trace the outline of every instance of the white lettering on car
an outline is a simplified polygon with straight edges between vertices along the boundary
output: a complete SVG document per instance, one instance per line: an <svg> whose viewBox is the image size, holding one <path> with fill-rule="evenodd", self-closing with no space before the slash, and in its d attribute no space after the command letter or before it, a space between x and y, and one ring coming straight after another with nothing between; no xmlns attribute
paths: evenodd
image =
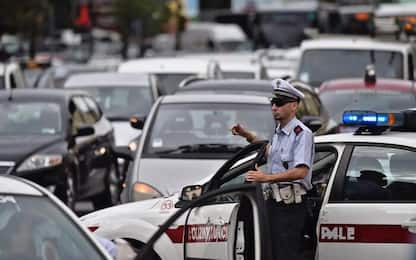
<svg viewBox="0 0 416 260"><path fill-rule="evenodd" d="M191 225L187 226L188 231L187 242L220 242L227 241L228 237L228 225L215 225L210 224L206 225Z"/></svg>
<svg viewBox="0 0 416 260"><path fill-rule="evenodd" d="M321 229L321 239L324 240L346 241L351 241L355 240L355 227L347 226L335 226L331 227L327 226L322 226Z"/></svg>

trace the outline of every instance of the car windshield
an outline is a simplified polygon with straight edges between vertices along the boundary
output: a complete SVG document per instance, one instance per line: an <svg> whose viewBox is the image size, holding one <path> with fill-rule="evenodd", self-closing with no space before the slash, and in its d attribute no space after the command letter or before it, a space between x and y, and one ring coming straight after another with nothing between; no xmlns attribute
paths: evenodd
<svg viewBox="0 0 416 260"><path fill-rule="evenodd" d="M179 103L177 104L162 104L159 109L156 116L153 121L153 125L150 131L150 137L146 141L144 153L148 155L174 154L178 154L182 155L191 153L195 154L202 153L234 153L240 148L247 144L244 138L232 135L230 129L234 124L239 123L255 132L260 139L268 139L274 127L274 121L268 104L215 103Z"/></svg>
<svg viewBox="0 0 416 260"><path fill-rule="evenodd" d="M247 51L251 50L251 43L248 41L219 41L218 44L218 51L228 52L233 51Z"/></svg>
<svg viewBox="0 0 416 260"><path fill-rule="evenodd" d="M359 50L323 50L309 50L305 52L301 61L298 78L303 81L315 87L319 87L323 81L339 78L354 78L363 76L366 66L370 64L374 64L378 77L385 78L403 78L403 56L399 52L389 51Z"/></svg>
<svg viewBox="0 0 416 260"><path fill-rule="evenodd" d="M10 195L0 194L0 241L0 259L18 259L22 260L31 259L38 260L42 259L52 260L59 259L63 260L76 259L94 260L105 259L101 254L96 247L63 211L53 204L48 198L44 197L17 195Z"/></svg>
<svg viewBox="0 0 416 260"><path fill-rule="evenodd" d="M338 90L336 91L325 91L320 94L320 98L324 106L325 106L331 117L339 123L341 122L343 112L347 110L366 110L380 112L393 112L415 107L416 105L416 101L415 96L410 93L396 91L380 90L357 91L355 90Z"/></svg>
<svg viewBox="0 0 416 260"><path fill-rule="evenodd" d="M174 94L178 88L181 81L191 76L195 76L195 74L191 73L167 73L165 74L155 74L155 78L156 76L158 90L159 90L161 95L165 95Z"/></svg>
<svg viewBox="0 0 416 260"><path fill-rule="evenodd" d="M63 130L61 108L59 104L50 102L15 102L5 101L4 103L0 103L0 135L59 135Z"/></svg>
<svg viewBox="0 0 416 260"><path fill-rule="evenodd" d="M114 118L123 119L127 119L134 115L147 115L152 105L153 101L152 95L149 87L126 87L119 86L115 87L88 87L83 89L96 99L106 116L110 119Z"/></svg>

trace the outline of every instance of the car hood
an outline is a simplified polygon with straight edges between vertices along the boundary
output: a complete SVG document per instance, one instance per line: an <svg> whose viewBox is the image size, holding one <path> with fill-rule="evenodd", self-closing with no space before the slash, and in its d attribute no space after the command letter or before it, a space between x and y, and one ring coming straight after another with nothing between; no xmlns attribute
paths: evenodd
<svg viewBox="0 0 416 260"><path fill-rule="evenodd" d="M120 221L130 219L145 221L154 225L160 225L170 216L178 210L173 206L178 200L178 193L175 194L168 197L133 202L111 207L104 209L85 215L80 218L84 226L88 227L92 226L96 226L100 227L105 225L107 229L114 226L114 223L120 223Z"/></svg>
<svg viewBox="0 0 416 260"><path fill-rule="evenodd" d="M114 131L115 141L115 145L118 146L127 146L131 140L135 138L140 135L141 135L142 131L131 127L128 121L111 121Z"/></svg>
<svg viewBox="0 0 416 260"><path fill-rule="evenodd" d="M0 137L0 161L12 161L17 162L25 158L32 153L47 146L60 140L63 137L51 136L8 136L6 137Z"/></svg>
<svg viewBox="0 0 416 260"><path fill-rule="evenodd" d="M208 176L212 176L225 162L227 160L215 159L183 159L149 158L144 158L139 161L138 181L148 184L155 188L164 195L172 194L181 190L184 186L196 183Z"/></svg>

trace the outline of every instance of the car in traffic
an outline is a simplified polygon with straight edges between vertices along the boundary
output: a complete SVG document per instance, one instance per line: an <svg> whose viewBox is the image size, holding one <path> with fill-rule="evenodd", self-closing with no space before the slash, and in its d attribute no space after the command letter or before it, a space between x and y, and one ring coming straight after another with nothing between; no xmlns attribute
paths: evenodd
<svg viewBox="0 0 416 260"><path fill-rule="evenodd" d="M19 176L35 182L53 191L55 195L71 208L74 208L75 202L81 199L91 199L97 209L112 205L112 197L109 179L116 165L112 149L114 145L113 129L110 122L106 119L94 99L84 92L48 89L15 89L17 90L0 92L0 173Z"/></svg>
<svg viewBox="0 0 416 260"><path fill-rule="evenodd" d="M362 77L367 66L371 64L375 66L379 78L388 78L414 80L415 48L411 45L413 44L381 41L367 38L323 37L324 38L303 41L300 48L301 50L300 59L296 70L296 74L295 78L304 82L317 89L324 81L341 78L353 78Z"/></svg>
<svg viewBox="0 0 416 260"><path fill-rule="evenodd" d="M219 64L213 60L194 59L182 57L162 57L158 58L147 58L132 60L121 63L118 68L118 72L123 73L143 73L153 75L156 79L156 83L159 95L165 95L174 94L176 91L180 82L186 78L191 76L195 76L207 78L222 78L222 73Z"/></svg>
<svg viewBox="0 0 416 260"><path fill-rule="evenodd" d="M372 79L359 78L341 79L332 80L324 82L319 89L319 96L322 103L327 108L331 118L335 120L338 126L337 132L350 132L354 131L356 127L343 125L342 120L342 115L345 110L363 110L385 112L395 112L410 108L416 107L416 91L413 81L396 79L388 79L382 78L376 80L375 75Z"/></svg>
<svg viewBox="0 0 416 260"><path fill-rule="evenodd" d="M65 83L63 88L83 90L87 92L96 100L106 117L111 122L114 129L115 145L119 147L127 147L129 141L141 134L141 130L130 127L129 121L130 117L135 116L143 118L147 116L153 103L158 97L155 81L149 75L143 74L103 72L104 73L89 73L77 74L69 77Z"/></svg>
<svg viewBox="0 0 416 260"><path fill-rule="evenodd" d="M414 217L415 185L412 168L416 159L416 117L416 110L410 110L399 113L379 113L364 111L346 112L344 119L350 124L360 126L360 130L354 133L350 133L320 136L315 138L315 155L312 180L313 187L308 199L310 214L306 222L305 237L305 259L389 259L397 257L404 259L412 259L415 253L414 238ZM112 239L123 237L135 245L138 251L148 250L145 242L150 241L151 245L150 252L160 259L183 259L183 257L227 259L240 255L248 259L264 259L257 254L248 258L253 252L261 252L266 248L258 246L263 243L262 239L272 239L267 232L267 219L262 219L267 213L262 207L261 199L254 197L247 200L238 194L253 188L250 183L245 182L245 174L256 165L262 167L265 163L265 143L259 142L248 146L239 151L214 174L191 185L183 187L182 191L167 197L121 205L92 213L81 218L84 225L94 229L97 234ZM258 196L262 196L261 191L253 191ZM153 244L156 239L152 234L158 236L158 242ZM119 223L115 229L113 223Z"/></svg>
<svg viewBox="0 0 416 260"><path fill-rule="evenodd" d="M186 81L184 81L180 84L180 88L175 94L237 94L263 96L271 98L272 94L272 89L269 81L265 80L239 79L231 79L209 80L194 78L190 78ZM293 80L289 80L292 85L303 93L305 97L298 107L297 117L317 135L332 133L336 130L336 123L330 117L325 107L320 101L319 97L311 87L299 81Z"/></svg>
<svg viewBox="0 0 416 260"><path fill-rule="evenodd" d="M201 94L191 95L172 95L159 98L153 107L144 125L143 132L138 141L135 159L127 175L126 186L123 192L122 200L133 201L165 196L176 192L186 184L195 182L207 176L216 170L227 159L245 145L245 140L240 137L232 135L230 130L232 126L238 123L248 127L261 138L268 139L275 128L275 123L272 117L270 103L266 97L238 95ZM135 124L143 124L141 119L137 118Z"/></svg>
<svg viewBox="0 0 416 260"><path fill-rule="evenodd" d="M64 260L75 259L108 260L113 259L99 243L91 232L82 225L78 217L57 198L47 190L27 180L12 176L6 176L2 175L0 178L0 235L2 243L0 245L0 258L7 260L11 259L27 260L32 259L53 260L60 259Z"/></svg>

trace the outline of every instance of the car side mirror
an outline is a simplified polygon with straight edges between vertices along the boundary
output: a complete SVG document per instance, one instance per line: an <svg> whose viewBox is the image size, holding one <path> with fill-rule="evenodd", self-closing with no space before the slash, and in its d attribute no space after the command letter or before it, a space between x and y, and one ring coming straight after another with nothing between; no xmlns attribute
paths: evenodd
<svg viewBox="0 0 416 260"><path fill-rule="evenodd" d="M145 120L145 118L141 118L137 117L134 116L129 119L129 120L131 127L132 127L136 129L143 129Z"/></svg>
<svg viewBox="0 0 416 260"><path fill-rule="evenodd" d="M315 132L322 127L323 123L321 118L318 116L305 116L301 118L301 121L313 132Z"/></svg>
<svg viewBox="0 0 416 260"><path fill-rule="evenodd" d="M180 198L181 201L190 201L194 200L198 198L202 195L202 189L203 191L202 185L188 185L190 186L185 186L182 190Z"/></svg>
<svg viewBox="0 0 416 260"><path fill-rule="evenodd" d="M75 137L79 137L93 135L95 133L95 129L91 126L82 126L78 128L75 135L73 136Z"/></svg>

